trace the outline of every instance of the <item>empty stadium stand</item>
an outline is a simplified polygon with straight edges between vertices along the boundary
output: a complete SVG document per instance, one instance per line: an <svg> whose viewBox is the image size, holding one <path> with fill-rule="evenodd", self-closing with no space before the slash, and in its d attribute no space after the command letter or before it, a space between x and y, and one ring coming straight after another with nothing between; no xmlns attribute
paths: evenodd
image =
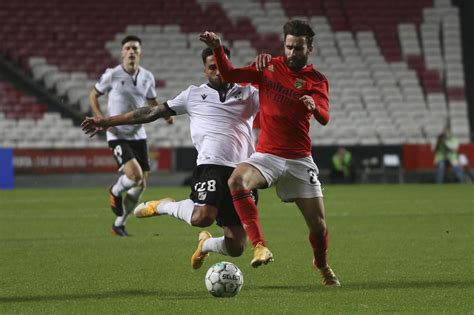
<svg viewBox="0 0 474 315"><path fill-rule="evenodd" d="M304 19L312 24L316 31L316 51L309 60L329 78L332 122L326 127L312 125L311 132L314 145L388 145L409 143L430 144L447 122L462 143L469 142L472 135L466 98L460 30L459 9L448 0L410 0L388 1L366 0L303 0L299 1L241 0L199 0L153 1L137 0L133 2L84 0L80 2L53 0L40 1L13 1L0 3L0 39L3 43L0 52L27 72L47 89L84 114L89 113L88 94L102 72L120 61L120 41L127 34L139 35L143 40L144 54L142 65L152 71L157 79L157 91L162 102L190 85L204 83L200 53L204 46L198 39L198 33L204 30L217 31L232 50L232 62L238 66L247 65L258 52L281 53L282 25L290 18ZM0 84L0 122L3 145L18 147L61 147L73 145L78 147L99 146L100 142L81 137L79 128L68 121L46 112L47 108L4 82ZM146 125L151 145L165 147L191 147L187 117L179 117L174 126ZM56 138L49 132L55 123L69 130ZM25 126L36 131L33 138L23 133Z"/></svg>
<svg viewBox="0 0 474 315"><path fill-rule="evenodd" d="M23 94L23 91L18 89L7 81L0 81L0 113L2 113L2 117L6 119L19 119L23 118L36 119L40 119L47 110L48 106L44 104L40 104L35 97Z"/></svg>

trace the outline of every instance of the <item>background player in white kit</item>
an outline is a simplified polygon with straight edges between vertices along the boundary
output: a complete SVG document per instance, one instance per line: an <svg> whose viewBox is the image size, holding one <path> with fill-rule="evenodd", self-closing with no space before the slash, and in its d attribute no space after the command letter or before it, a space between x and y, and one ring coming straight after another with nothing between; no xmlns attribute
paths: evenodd
<svg viewBox="0 0 474 315"><path fill-rule="evenodd" d="M110 205L116 217L112 227L112 233L119 236L128 236L125 226L126 220L129 214L137 204L146 186L146 180L150 169L148 157L147 138L143 125L136 124L128 126L119 126L107 129L107 140L118 165L118 169L124 173L118 178L117 182L109 187L109 193ZM153 74L139 65L142 54L141 39L136 36L127 36L122 41L121 55L122 59L122 64L106 70L94 87L89 96L90 103L94 116L101 118L105 117L100 108L98 98L104 94L108 93L108 102L107 111L109 116L125 113L144 106L157 106L155 84L155 80ZM122 192L126 192L125 198L122 200Z"/></svg>
<svg viewBox="0 0 474 315"><path fill-rule="evenodd" d="M194 269L199 269L209 252L217 252L224 255L241 256L248 240L234 207L227 182L236 165L250 156L254 151L252 132L252 122L258 110L258 91L252 86L242 86L223 82L214 60L211 48L205 48L202 53L205 73L209 82L198 86L193 85L165 104L152 108L141 108L129 113L104 119L96 118L86 118L82 125L85 132L94 135L99 127L103 128L117 125L149 122L168 115L188 114L190 118L191 137L198 152L197 165L193 175L192 192L189 199L176 202L170 198L142 203L133 211L137 217L148 217L160 215L171 215L194 226L205 227L216 221L218 225L224 228L224 237L212 238L209 232L203 230L199 235L198 247L192 256L191 263ZM225 53L230 56L229 50L225 47Z"/></svg>

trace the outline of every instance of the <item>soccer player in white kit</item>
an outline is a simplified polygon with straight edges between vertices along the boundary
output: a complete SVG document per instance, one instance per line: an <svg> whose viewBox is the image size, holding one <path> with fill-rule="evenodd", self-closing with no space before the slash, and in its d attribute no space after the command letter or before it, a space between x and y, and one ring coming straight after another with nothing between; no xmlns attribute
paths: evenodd
<svg viewBox="0 0 474 315"><path fill-rule="evenodd" d="M237 84L229 84L221 80L211 49L205 48L202 54L204 70L209 82L198 86L193 85L162 105L151 108L141 108L129 113L107 118L86 118L82 125L85 132L94 135L97 131L97 127L103 128L123 124L146 123L168 115L189 114L192 141L198 152L197 165L193 175L192 192L190 198L177 202L170 198L142 203L135 208L134 212L137 217L148 217L160 215L170 215L193 226L206 227L215 222L224 229L224 237L213 238L208 231L199 232L198 246L191 258L191 264L194 269L200 268L209 252L216 252L224 255L239 256L243 253L247 242L247 236L233 205L227 182L236 165L255 152L253 143L252 128L253 120L259 108L258 92L253 86L241 86ZM229 56L230 52L225 48L225 53Z"/></svg>
<svg viewBox="0 0 474 315"><path fill-rule="evenodd" d="M150 168L149 164L146 131L141 123L127 126L119 126L107 129L107 141L117 163L119 171L123 172L115 184L109 187L110 206L116 217L112 227L112 233L119 236L128 236L125 226L127 218L138 202L146 186L146 181ZM155 79L152 73L139 65L142 53L141 38L131 35L123 38L121 52L122 64L106 70L94 87L89 96L90 103L94 116L101 118L105 117L100 108L98 98L107 93L108 97L107 111L109 116L121 114L146 106L157 106L155 84ZM125 191L125 199L121 197Z"/></svg>

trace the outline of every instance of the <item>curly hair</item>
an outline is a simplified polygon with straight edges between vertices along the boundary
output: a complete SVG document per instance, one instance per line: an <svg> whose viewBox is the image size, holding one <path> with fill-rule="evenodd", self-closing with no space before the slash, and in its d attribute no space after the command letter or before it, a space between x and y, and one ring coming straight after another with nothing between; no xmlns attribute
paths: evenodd
<svg viewBox="0 0 474 315"><path fill-rule="evenodd" d="M287 35L300 36L305 36L306 38L307 44L308 46L312 46L313 39L315 35L315 33L310 25L306 22L299 20L291 20L286 23L285 24L283 28L284 34L284 36L285 40Z"/></svg>

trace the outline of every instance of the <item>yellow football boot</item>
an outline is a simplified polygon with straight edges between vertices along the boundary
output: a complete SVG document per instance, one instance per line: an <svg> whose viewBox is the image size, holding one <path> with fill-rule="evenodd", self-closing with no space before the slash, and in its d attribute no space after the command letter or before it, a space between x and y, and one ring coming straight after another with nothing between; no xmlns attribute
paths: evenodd
<svg viewBox="0 0 474 315"><path fill-rule="evenodd" d="M259 243L254 247L253 251L254 257L251 262L251 266L255 268L256 268L263 264L267 264L274 261L273 256L273 255L270 250L261 243Z"/></svg>
<svg viewBox="0 0 474 315"><path fill-rule="evenodd" d="M202 250L204 242L208 239L212 237L212 236L209 232L205 231L201 231L198 236L198 245L196 249L191 258L191 265L193 269L200 269L204 261L209 255L209 253L203 253Z"/></svg>
<svg viewBox="0 0 474 315"><path fill-rule="evenodd" d="M322 284L328 287L340 287L341 285L335 274L329 265L326 266L320 269L316 268L319 272L321 276L321 280ZM313 260L313 264L314 266L314 262Z"/></svg>
<svg viewBox="0 0 474 315"><path fill-rule="evenodd" d="M167 202L174 202L175 200L171 198L165 198L159 200L143 202L136 206L133 212L135 217L140 218L144 218L162 215L158 212L157 207L161 204Z"/></svg>

